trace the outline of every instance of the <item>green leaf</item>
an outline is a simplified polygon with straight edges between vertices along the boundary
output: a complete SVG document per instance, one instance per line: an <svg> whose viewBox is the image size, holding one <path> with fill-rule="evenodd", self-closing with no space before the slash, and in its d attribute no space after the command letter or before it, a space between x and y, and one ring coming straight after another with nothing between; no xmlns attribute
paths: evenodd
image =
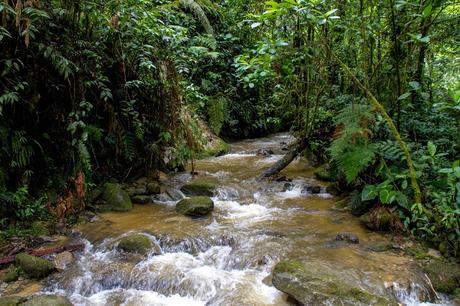
<svg viewBox="0 0 460 306"><path fill-rule="evenodd" d="M396 200L399 205L404 208L409 209L408 203L409 204L407 196L400 192L398 192L396 196Z"/></svg>
<svg viewBox="0 0 460 306"><path fill-rule="evenodd" d="M409 81L409 84L412 89L412 90L416 91L417 90L421 88L419 87L421 87L419 82L415 81L411 81L410 83Z"/></svg>
<svg viewBox="0 0 460 306"><path fill-rule="evenodd" d="M460 167L455 167L453 170L454 174L457 178L460 178Z"/></svg>
<svg viewBox="0 0 460 306"><path fill-rule="evenodd" d="M405 179L402 183L402 188L403 190L407 189L408 185L408 181L406 180Z"/></svg>
<svg viewBox="0 0 460 306"><path fill-rule="evenodd" d="M460 182L456 184L457 191L460 193Z"/></svg>
<svg viewBox="0 0 460 306"><path fill-rule="evenodd" d="M381 189L379 193L379 197L380 201L384 204L390 204L395 200L396 196L396 192L385 189Z"/></svg>
<svg viewBox="0 0 460 306"><path fill-rule="evenodd" d="M374 200L377 196L378 195L376 186L372 185L366 185L363 190L361 194L361 200L364 201L369 201Z"/></svg>
<svg viewBox="0 0 460 306"><path fill-rule="evenodd" d="M407 92L403 94L398 98L398 100L402 100L407 99L410 95L411 97L411 93L409 92Z"/></svg>
<svg viewBox="0 0 460 306"><path fill-rule="evenodd" d="M251 28L253 28L253 29L260 26L262 24L260 22L256 22L251 24Z"/></svg>
<svg viewBox="0 0 460 306"><path fill-rule="evenodd" d="M429 141L427 147L429 153L431 157L434 157L436 153L437 149L433 142L431 141Z"/></svg>
<svg viewBox="0 0 460 306"><path fill-rule="evenodd" d="M431 3L425 7L422 13L422 14L425 18L431 15L432 9L433 7Z"/></svg>

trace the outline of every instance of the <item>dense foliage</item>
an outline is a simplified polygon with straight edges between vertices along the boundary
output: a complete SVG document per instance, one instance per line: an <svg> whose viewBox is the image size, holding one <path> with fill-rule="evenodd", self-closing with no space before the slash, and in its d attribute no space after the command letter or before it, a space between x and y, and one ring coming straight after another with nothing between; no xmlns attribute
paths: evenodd
<svg viewBox="0 0 460 306"><path fill-rule="evenodd" d="M360 192L362 201L373 206L386 206L400 218L408 231L435 244L443 244L454 255L460 250L460 89L459 24L460 5L454 1L426 0L334 1L312 0L247 1L235 0L131 0L127 1L77 0L5 0L0 3L0 209L2 226L39 217L46 218L60 200L70 193L84 197L79 190L83 179L86 189L113 176L121 179L158 169L165 171L181 170L201 144L199 120L204 120L215 134L230 138L255 136L288 129L306 144L307 150L316 161L328 163L344 190ZM84 209L84 200L79 207L72 207L72 211Z"/></svg>

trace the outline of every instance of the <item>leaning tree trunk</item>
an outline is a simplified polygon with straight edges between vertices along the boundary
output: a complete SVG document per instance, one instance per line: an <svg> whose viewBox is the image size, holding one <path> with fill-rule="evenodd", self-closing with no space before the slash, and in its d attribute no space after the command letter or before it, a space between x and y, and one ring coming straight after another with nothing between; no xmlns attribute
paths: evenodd
<svg viewBox="0 0 460 306"><path fill-rule="evenodd" d="M303 141L298 141L293 145L292 145L290 149L285 155L282 159L277 162L273 166L266 170L260 175L257 177L257 181L260 181L266 178L271 177L279 173L291 163L307 146L307 142Z"/></svg>

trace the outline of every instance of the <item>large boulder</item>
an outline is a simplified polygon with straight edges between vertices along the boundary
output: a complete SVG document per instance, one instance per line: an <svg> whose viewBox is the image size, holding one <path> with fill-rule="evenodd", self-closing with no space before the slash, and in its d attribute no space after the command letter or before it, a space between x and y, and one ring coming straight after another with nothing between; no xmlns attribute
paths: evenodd
<svg viewBox="0 0 460 306"><path fill-rule="evenodd" d="M182 200L176 204L176 211L181 214L188 216L203 216L209 214L214 208L214 204L212 200L208 197L202 196L197 197L193 197Z"/></svg>
<svg viewBox="0 0 460 306"><path fill-rule="evenodd" d="M115 183L106 183L103 187L103 191L102 198L106 201L108 209L115 211L124 212L128 211L132 209L132 203L128 193L122 189L122 185Z"/></svg>
<svg viewBox="0 0 460 306"><path fill-rule="evenodd" d="M432 283L434 288L438 291L444 293L451 294L455 292L460 289L460 266L455 263L446 262L442 260L434 260L424 267L424 270L430 279Z"/></svg>
<svg viewBox="0 0 460 306"><path fill-rule="evenodd" d="M160 194L161 192L161 188L159 184L160 183L154 182L151 182L146 185L147 190L148 194Z"/></svg>
<svg viewBox="0 0 460 306"><path fill-rule="evenodd" d="M26 300L24 297L16 296L8 296L4 297L0 297L0 306L16 306L21 304Z"/></svg>
<svg viewBox="0 0 460 306"><path fill-rule="evenodd" d="M185 195L190 196L209 196L207 197L213 196L214 192L217 186L211 183L199 180L195 180L182 186L181 190Z"/></svg>
<svg viewBox="0 0 460 306"><path fill-rule="evenodd" d="M391 229L396 229L400 226L400 222L397 216L391 212L387 208L381 207L377 207L365 214L360 217L360 221L368 228L375 231L387 231Z"/></svg>
<svg viewBox="0 0 460 306"><path fill-rule="evenodd" d="M24 303L20 305L24 306L71 306L73 305L66 297L57 295L38 295L32 297Z"/></svg>
<svg viewBox="0 0 460 306"><path fill-rule="evenodd" d="M74 258L75 259L72 253L68 251L66 251L56 255L53 261L54 267L59 271L63 271L74 262Z"/></svg>
<svg viewBox="0 0 460 306"><path fill-rule="evenodd" d="M25 253L21 253L16 256L15 261L21 270L26 273L28 277L38 279L46 277L54 271L54 267L53 263L49 261L42 258L29 255Z"/></svg>
<svg viewBox="0 0 460 306"><path fill-rule="evenodd" d="M154 245L152 241L146 236L141 234L135 234L125 237L124 237L119 241L118 246L117 248L122 251L130 253L134 253L142 255L144 255L148 254L151 249L152 249Z"/></svg>
<svg viewBox="0 0 460 306"><path fill-rule="evenodd" d="M314 261L306 263L295 261L282 261L275 266L273 274L273 285L279 290L287 294L301 305L397 305L396 301L368 292L358 286L347 280L345 276L341 272L323 263Z"/></svg>

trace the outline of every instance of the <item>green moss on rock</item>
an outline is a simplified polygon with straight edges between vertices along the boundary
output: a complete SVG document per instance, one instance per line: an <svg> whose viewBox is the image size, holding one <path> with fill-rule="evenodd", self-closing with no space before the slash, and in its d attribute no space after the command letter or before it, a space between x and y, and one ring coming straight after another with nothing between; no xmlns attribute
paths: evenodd
<svg viewBox="0 0 460 306"><path fill-rule="evenodd" d="M143 255L145 255L153 248L153 244L151 240L146 236L141 234L134 234L136 235L131 235L123 238L119 241L118 245L118 249L124 251L124 252L135 253Z"/></svg>
<svg viewBox="0 0 460 306"><path fill-rule="evenodd" d="M46 277L54 271L53 263L49 261L42 258L29 255L25 253L21 253L16 256L15 262L20 268L28 277L38 279Z"/></svg>
<svg viewBox="0 0 460 306"><path fill-rule="evenodd" d="M319 167L315 170L314 174L316 177L317 178L323 181L332 182L335 180L329 169L329 165L326 164Z"/></svg>
<svg viewBox="0 0 460 306"><path fill-rule="evenodd" d="M176 204L176 211L181 214L188 216L203 216L209 214L214 208L214 204L212 200L208 197L202 196L193 197L186 199L181 200L180 202Z"/></svg>
<svg viewBox="0 0 460 306"><path fill-rule="evenodd" d="M213 196L216 185L215 185L211 183L199 180L195 180L182 186L181 190L185 195L190 196Z"/></svg>
<svg viewBox="0 0 460 306"><path fill-rule="evenodd" d="M133 197L132 198L132 202L136 204L145 204L152 203L152 198L151 196L143 195L138 195Z"/></svg>
<svg viewBox="0 0 460 306"><path fill-rule="evenodd" d="M7 283L15 281L19 278L20 272L18 268L14 266L10 266L6 272L6 273L2 275L1 280Z"/></svg>
<svg viewBox="0 0 460 306"><path fill-rule="evenodd" d="M132 203L128 193L122 189L122 185L115 183L106 183L103 187L103 191L102 198L107 202L106 206L111 210L115 211L124 212L128 211L132 209Z"/></svg>
<svg viewBox="0 0 460 306"><path fill-rule="evenodd" d="M24 297L16 296L7 296L5 297L0 297L0 306L15 306L19 305L25 301L26 300Z"/></svg>
<svg viewBox="0 0 460 306"><path fill-rule="evenodd" d="M301 305L397 305L395 300L370 293L347 281L345 276L327 265L317 262L282 261L276 265L273 274L273 285L279 290L287 294Z"/></svg>
<svg viewBox="0 0 460 306"><path fill-rule="evenodd" d="M32 297L23 304L20 305L27 306L71 306L73 305L66 297L57 295L38 295Z"/></svg>
<svg viewBox="0 0 460 306"><path fill-rule="evenodd" d="M452 294L460 288L460 266L455 263L446 262L441 260L434 260L424 267L425 274L427 274L436 290L443 293Z"/></svg>

